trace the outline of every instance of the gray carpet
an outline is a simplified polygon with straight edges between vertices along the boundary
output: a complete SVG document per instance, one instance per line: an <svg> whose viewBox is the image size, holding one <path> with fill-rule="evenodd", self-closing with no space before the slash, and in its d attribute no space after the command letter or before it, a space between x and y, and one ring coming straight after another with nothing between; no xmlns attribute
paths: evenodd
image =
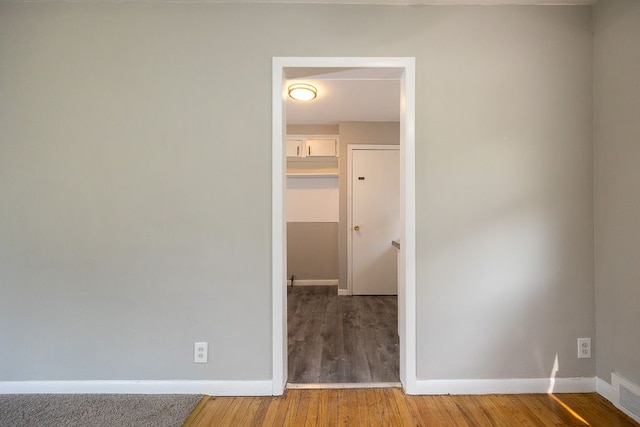
<svg viewBox="0 0 640 427"><path fill-rule="evenodd" d="M30 395L0 395L0 426L5 427L104 427L122 426L141 427L180 427L203 396L199 395L144 395L86 394L66 395L32 394Z"/></svg>

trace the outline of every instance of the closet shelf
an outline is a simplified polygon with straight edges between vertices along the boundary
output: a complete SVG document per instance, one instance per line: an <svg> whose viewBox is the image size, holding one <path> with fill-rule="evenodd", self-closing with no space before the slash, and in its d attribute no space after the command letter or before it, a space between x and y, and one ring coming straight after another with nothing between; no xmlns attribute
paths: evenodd
<svg viewBox="0 0 640 427"><path fill-rule="evenodd" d="M316 173L294 172L289 172L285 175L288 177L302 177L315 178L334 177L338 178L338 173L336 172L326 172Z"/></svg>

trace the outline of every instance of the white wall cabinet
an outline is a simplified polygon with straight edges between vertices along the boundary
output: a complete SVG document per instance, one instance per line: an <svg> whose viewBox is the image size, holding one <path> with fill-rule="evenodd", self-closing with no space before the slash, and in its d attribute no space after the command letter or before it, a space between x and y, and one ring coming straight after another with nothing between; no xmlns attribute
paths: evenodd
<svg viewBox="0 0 640 427"><path fill-rule="evenodd" d="M306 139L306 153L307 157L335 157L337 154L337 145L335 139Z"/></svg>
<svg viewBox="0 0 640 427"><path fill-rule="evenodd" d="M336 157L338 152L337 149L337 138L287 138L286 145L286 151L287 157L298 157L302 158L311 157Z"/></svg>
<svg viewBox="0 0 640 427"><path fill-rule="evenodd" d="M286 141L286 157L302 157L304 153L303 152L304 141L301 139L289 139L289 137Z"/></svg>

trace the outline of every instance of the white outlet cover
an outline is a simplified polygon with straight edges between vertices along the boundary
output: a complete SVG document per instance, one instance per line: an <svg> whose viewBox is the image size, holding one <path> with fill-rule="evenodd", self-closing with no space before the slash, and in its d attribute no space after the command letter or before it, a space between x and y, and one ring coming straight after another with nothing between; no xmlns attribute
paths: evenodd
<svg viewBox="0 0 640 427"><path fill-rule="evenodd" d="M591 358L591 338L578 338L578 358Z"/></svg>
<svg viewBox="0 0 640 427"><path fill-rule="evenodd" d="M208 363L208 342L194 342L194 363Z"/></svg>

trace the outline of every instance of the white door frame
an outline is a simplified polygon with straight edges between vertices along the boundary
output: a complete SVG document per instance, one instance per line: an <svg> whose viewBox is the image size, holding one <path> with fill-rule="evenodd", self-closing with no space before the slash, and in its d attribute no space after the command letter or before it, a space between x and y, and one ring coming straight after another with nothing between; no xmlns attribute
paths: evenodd
<svg viewBox="0 0 640 427"><path fill-rule="evenodd" d="M272 395L283 395L287 380L287 367L286 254L286 222L284 206L284 192L286 181L285 139L286 135L285 109L286 91L284 70L289 67L316 67L397 68L403 71L400 80L401 94L400 143L400 184L401 246L399 266L398 307L400 322L400 379L407 394L416 394L416 314L415 191L415 58L411 57L274 57L272 64L272 317Z"/></svg>
<svg viewBox="0 0 640 427"><path fill-rule="evenodd" d="M352 231L353 223L353 198L352 188L353 182L352 169L353 151L362 150L400 150L400 145L377 145L355 144L348 145L347 154L347 239L347 252L348 256L347 263L347 287L348 295L353 295L353 255L352 251L353 247L353 235ZM391 240L389 244L391 247Z"/></svg>

